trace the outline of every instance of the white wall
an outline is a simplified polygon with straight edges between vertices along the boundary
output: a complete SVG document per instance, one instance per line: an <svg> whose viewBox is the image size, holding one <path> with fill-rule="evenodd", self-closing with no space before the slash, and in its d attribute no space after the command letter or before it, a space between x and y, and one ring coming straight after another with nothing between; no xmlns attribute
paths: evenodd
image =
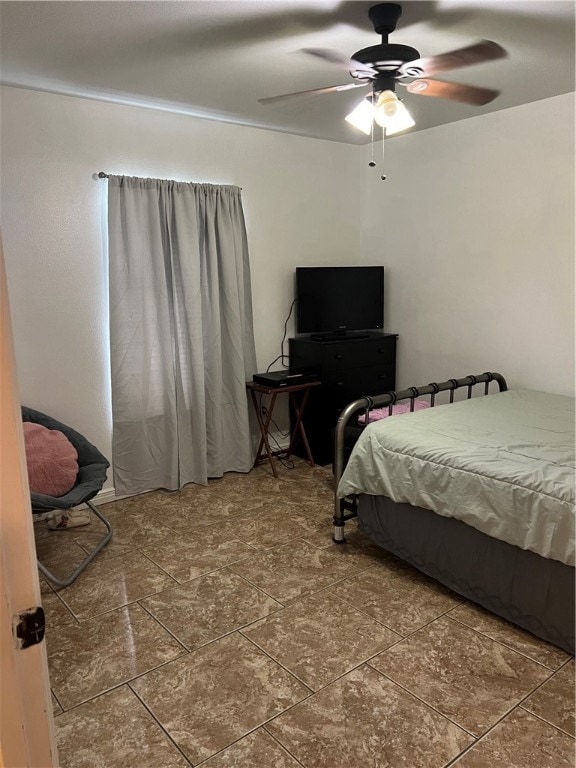
<svg viewBox="0 0 576 768"><path fill-rule="evenodd" d="M294 266L319 263L349 263L357 258L358 217L355 175L360 171L356 147L155 111L10 88L2 88L2 225L22 401L76 427L110 457L111 435L105 273L105 183L91 178L100 170L113 173L204 182L235 184L242 187L251 257L255 333L259 370L264 369L279 353L284 323L293 295Z"/></svg>
<svg viewBox="0 0 576 768"><path fill-rule="evenodd" d="M75 426L109 456L111 443L106 304L104 183L91 178L98 170L134 175L242 185L251 254L254 314L259 369L263 370L278 353L285 317L293 296L293 272L295 265L339 263L383 263L387 271L385 329L400 333L398 384L404 386L487 370L500 370L512 384L572 393L574 364L574 95L563 96L392 139L386 144L386 182L379 181L379 169L368 169L369 149L202 120L172 114L10 88L1 89L2 225L22 401Z"/></svg>
<svg viewBox="0 0 576 768"><path fill-rule="evenodd" d="M570 394L574 393L574 94L569 94L390 139L385 146L387 181L379 181L380 172L368 170L368 148L363 148L365 166L361 253L363 261L387 265L385 329L399 333L398 385L402 387L490 370L503 372L510 384Z"/></svg>

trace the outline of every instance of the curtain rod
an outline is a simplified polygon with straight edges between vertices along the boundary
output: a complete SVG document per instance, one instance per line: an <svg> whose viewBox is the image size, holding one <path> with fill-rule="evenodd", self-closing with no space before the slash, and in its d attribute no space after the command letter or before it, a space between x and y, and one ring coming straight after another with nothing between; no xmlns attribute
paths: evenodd
<svg viewBox="0 0 576 768"><path fill-rule="evenodd" d="M106 173L102 171L101 171L97 173L97 177L100 179L107 179L109 178L109 174ZM242 187L238 188L242 191Z"/></svg>

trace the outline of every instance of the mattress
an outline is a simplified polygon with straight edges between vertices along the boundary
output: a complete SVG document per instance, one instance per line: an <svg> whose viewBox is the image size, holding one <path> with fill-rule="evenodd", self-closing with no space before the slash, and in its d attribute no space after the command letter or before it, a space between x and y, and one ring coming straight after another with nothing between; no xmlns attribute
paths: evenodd
<svg viewBox="0 0 576 768"><path fill-rule="evenodd" d="M456 518L489 536L569 565L575 563L574 520L574 484L575 462L573 398L528 390L512 390L399 416L371 424L365 429L356 444L338 486L338 497L354 494L383 495L395 501L429 509L440 515Z"/></svg>

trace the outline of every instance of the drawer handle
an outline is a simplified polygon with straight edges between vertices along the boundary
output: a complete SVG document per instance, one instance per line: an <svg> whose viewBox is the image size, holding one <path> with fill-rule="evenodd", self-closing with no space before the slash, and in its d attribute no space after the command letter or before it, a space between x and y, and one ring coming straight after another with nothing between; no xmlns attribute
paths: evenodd
<svg viewBox="0 0 576 768"><path fill-rule="evenodd" d="M334 357L335 359L340 360L344 357L343 356L342 354L335 354Z"/></svg>
<svg viewBox="0 0 576 768"><path fill-rule="evenodd" d="M378 351L379 354L383 354L387 353L388 350L385 348L379 348Z"/></svg>
<svg viewBox="0 0 576 768"><path fill-rule="evenodd" d="M344 382L342 381L338 381L337 383L336 381L336 386L340 387L344 386Z"/></svg>
<svg viewBox="0 0 576 768"><path fill-rule="evenodd" d="M388 375L386 374L380 374L378 377L379 380L383 380L388 378Z"/></svg>

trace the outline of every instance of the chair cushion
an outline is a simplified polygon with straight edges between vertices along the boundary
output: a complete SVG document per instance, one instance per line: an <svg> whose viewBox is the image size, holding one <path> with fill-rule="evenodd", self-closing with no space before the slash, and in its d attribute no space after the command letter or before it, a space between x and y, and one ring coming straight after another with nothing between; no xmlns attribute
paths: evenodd
<svg viewBox="0 0 576 768"><path fill-rule="evenodd" d="M72 444L61 431L48 429L42 425L24 421L23 426L30 490L34 493L39 493L55 497L62 496L72 489L76 482L78 474L78 453Z"/></svg>

